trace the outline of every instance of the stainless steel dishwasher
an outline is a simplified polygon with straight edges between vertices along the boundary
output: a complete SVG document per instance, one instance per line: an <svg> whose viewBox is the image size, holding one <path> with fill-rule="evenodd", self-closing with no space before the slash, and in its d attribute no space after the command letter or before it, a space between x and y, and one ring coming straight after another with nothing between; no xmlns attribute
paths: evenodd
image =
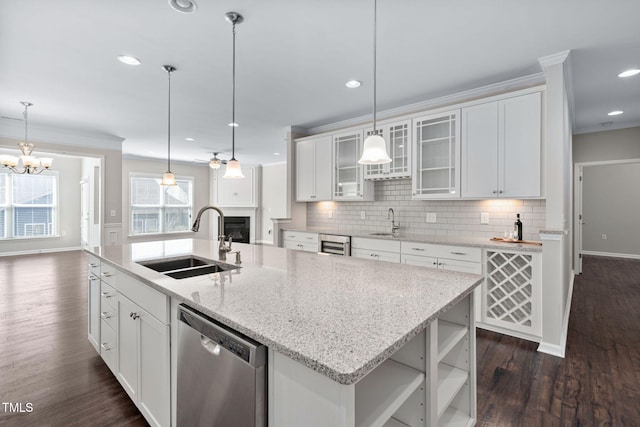
<svg viewBox="0 0 640 427"><path fill-rule="evenodd" d="M263 427L267 425L266 408L266 347L238 333L195 310L181 304L178 308L179 327L178 325L177 427L201 426L216 427Z"/></svg>

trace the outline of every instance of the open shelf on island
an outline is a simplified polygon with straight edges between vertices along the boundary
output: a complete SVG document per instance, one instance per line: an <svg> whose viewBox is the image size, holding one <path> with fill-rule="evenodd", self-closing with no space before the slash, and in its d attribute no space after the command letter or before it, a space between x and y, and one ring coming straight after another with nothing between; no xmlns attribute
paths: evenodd
<svg viewBox="0 0 640 427"><path fill-rule="evenodd" d="M438 320L438 361L440 362L458 342L466 336L467 332L467 327L462 325L442 320Z"/></svg>
<svg viewBox="0 0 640 427"><path fill-rule="evenodd" d="M450 407L444 413L439 420L438 425L444 427L467 427L471 425L473 420L467 413L460 411Z"/></svg>
<svg viewBox="0 0 640 427"><path fill-rule="evenodd" d="M405 424L392 417L382 426L384 427L410 427Z"/></svg>
<svg viewBox="0 0 640 427"><path fill-rule="evenodd" d="M443 363L439 363L438 368L438 402L437 406L438 410L438 417L441 417L462 387L463 387L469 376L468 372Z"/></svg>
<svg viewBox="0 0 640 427"><path fill-rule="evenodd" d="M356 427L373 427L394 426L394 424L388 424L390 418L423 381L425 377L424 373L395 361L388 359L361 380L356 385L355 413Z"/></svg>

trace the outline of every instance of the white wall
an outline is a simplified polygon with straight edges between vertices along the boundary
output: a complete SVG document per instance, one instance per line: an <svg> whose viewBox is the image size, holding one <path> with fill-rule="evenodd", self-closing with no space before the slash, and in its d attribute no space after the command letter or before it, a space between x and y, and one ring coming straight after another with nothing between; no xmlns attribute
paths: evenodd
<svg viewBox="0 0 640 427"><path fill-rule="evenodd" d="M631 128L574 135L573 157L574 163L627 159L640 159L640 127Z"/></svg>
<svg viewBox="0 0 640 427"><path fill-rule="evenodd" d="M256 240L260 243L273 243L273 225L272 218L282 218L286 216L287 192L286 193L287 181L287 163L268 165L262 167L262 181L261 200L259 204L259 208L261 212L260 218L262 223L260 236Z"/></svg>
<svg viewBox="0 0 640 427"><path fill-rule="evenodd" d="M102 212L101 208L102 204L102 192L101 188L102 180L102 174L101 159L85 157L81 159L81 179L88 181L89 193L89 218L88 222L89 228L88 233L89 237L88 242L89 247L99 246L101 244Z"/></svg>
<svg viewBox="0 0 640 427"><path fill-rule="evenodd" d="M131 173L156 174L159 179L166 170L166 161L142 159L123 157L121 179L123 222L123 233L122 244L144 241L190 238L211 239L210 221L202 221L200 229L198 233L189 232L151 236L144 236L128 237L130 215L129 211L130 201L130 188L129 177ZM172 171L178 178L182 176L194 178L193 197L194 197L193 212L193 217L202 206L209 205L210 183L209 168L207 164L195 164L172 162L171 167Z"/></svg>
<svg viewBox="0 0 640 427"><path fill-rule="evenodd" d="M56 212L58 220L58 229L59 237L26 239L6 240L0 241L0 255L8 255L24 253L37 253L43 251L50 251L80 248L80 197L81 159L75 157L63 156L47 153L46 155L54 159L52 169L58 173L58 208ZM38 151L35 155L43 156L46 152Z"/></svg>

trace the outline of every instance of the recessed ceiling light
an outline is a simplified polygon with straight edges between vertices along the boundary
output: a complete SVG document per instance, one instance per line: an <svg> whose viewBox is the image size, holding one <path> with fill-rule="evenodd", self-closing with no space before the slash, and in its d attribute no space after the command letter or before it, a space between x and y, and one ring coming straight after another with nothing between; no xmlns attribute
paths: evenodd
<svg viewBox="0 0 640 427"><path fill-rule="evenodd" d="M192 0L169 0L170 6L175 10L182 13L194 13L197 8L197 4Z"/></svg>
<svg viewBox="0 0 640 427"><path fill-rule="evenodd" d="M351 80L345 83L346 88L347 87L350 88L356 88L361 86L361 82L357 80Z"/></svg>
<svg viewBox="0 0 640 427"><path fill-rule="evenodd" d="M230 123L228 123L228 126L233 127L238 127L239 125L238 123L234 122Z"/></svg>
<svg viewBox="0 0 640 427"><path fill-rule="evenodd" d="M631 69L623 71L619 75L618 73L618 77L624 78L625 77L630 77L635 75L640 74L640 69Z"/></svg>
<svg viewBox="0 0 640 427"><path fill-rule="evenodd" d="M126 55L120 55L116 58L121 62L128 65L140 65L141 61L138 59L134 57Z"/></svg>
<svg viewBox="0 0 640 427"><path fill-rule="evenodd" d="M195 139L190 137L186 137L185 140L191 142L195 141Z"/></svg>
<svg viewBox="0 0 640 427"><path fill-rule="evenodd" d="M624 113L622 110L614 110L616 111L612 111L607 114L610 116L615 116L620 115Z"/></svg>
<svg viewBox="0 0 640 427"><path fill-rule="evenodd" d="M278 152L274 152L273 154L277 156L280 156L282 154Z"/></svg>

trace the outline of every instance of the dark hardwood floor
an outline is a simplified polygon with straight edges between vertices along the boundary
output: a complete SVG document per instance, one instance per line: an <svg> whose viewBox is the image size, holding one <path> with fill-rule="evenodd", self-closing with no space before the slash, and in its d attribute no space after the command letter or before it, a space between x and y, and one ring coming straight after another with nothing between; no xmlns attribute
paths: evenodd
<svg viewBox="0 0 640 427"><path fill-rule="evenodd" d="M584 262L584 274L576 278L565 360L536 352L537 344L484 331L478 330L478 426L640 426L640 284L640 261L587 257ZM33 405L33 412L11 413L0 403L0 426L142 426L147 425L120 385L87 340L86 321L87 309L86 256L79 251L50 254L0 258L0 401Z"/></svg>
<svg viewBox="0 0 640 427"><path fill-rule="evenodd" d="M113 425L144 426L148 425L87 339L87 258L81 251L0 258L0 402L0 426L108 426ZM22 404L22 411L28 411L27 402L32 405L32 412L12 412L8 403Z"/></svg>
<svg viewBox="0 0 640 427"><path fill-rule="evenodd" d="M576 277L574 288L565 359L536 352L537 344L484 331L478 330L477 354L478 362L478 426L640 426L640 260L596 257L584 257L583 275Z"/></svg>

